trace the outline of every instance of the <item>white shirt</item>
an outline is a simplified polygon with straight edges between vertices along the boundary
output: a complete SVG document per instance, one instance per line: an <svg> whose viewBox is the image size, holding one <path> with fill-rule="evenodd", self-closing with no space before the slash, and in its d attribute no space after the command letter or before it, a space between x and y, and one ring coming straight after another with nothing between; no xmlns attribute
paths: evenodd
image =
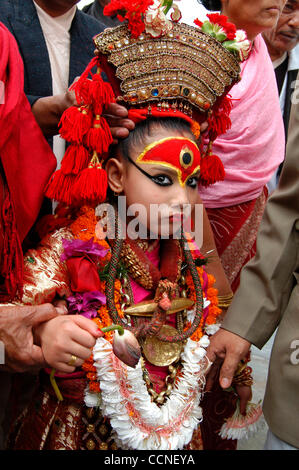
<svg viewBox="0 0 299 470"><path fill-rule="evenodd" d="M71 41L70 34L70 30L72 22L76 13L76 5L71 8L68 12L63 15L56 17L52 17L42 9L34 2L47 47L51 67L53 95L63 94L67 91L69 78L70 54ZM65 152L65 141L57 135L53 140L53 150L57 160L57 168L60 168L61 162Z"/></svg>

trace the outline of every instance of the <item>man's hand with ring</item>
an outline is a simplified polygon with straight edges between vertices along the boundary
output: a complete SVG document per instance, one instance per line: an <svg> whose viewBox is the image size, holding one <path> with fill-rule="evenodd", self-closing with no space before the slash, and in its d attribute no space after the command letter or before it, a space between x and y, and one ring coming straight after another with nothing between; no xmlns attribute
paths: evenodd
<svg viewBox="0 0 299 470"><path fill-rule="evenodd" d="M45 360L41 348L34 343L33 329L38 325L54 318L61 314L66 313L62 306L55 307L50 304L44 304L39 306L14 306L0 307L0 340L4 343L5 351L5 363L2 369L14 372L21 372L39 369L45 366Z"/></svg>

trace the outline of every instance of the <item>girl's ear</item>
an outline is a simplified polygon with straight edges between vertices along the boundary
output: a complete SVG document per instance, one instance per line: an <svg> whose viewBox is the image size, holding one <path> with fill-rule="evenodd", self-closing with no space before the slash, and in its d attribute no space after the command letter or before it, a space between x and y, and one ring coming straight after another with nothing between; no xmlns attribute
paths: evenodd
<svg viewBox="0 0 299 470"><path fill-rule="evenodd" d="M116 193L122 193L124 189L124 185L125 165L122 159L121 161L116 158L110 158L107 162L105 168L106 171L108 176L108 184L111 190Z"/></svg>

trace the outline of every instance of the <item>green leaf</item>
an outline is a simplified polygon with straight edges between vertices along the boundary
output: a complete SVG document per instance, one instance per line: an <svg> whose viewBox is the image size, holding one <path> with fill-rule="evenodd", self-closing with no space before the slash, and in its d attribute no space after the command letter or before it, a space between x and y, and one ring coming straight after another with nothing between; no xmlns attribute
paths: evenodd
<svg viewBox="0 0 299 470"><path fill-rule="evenodd" d="M226 41L224 40L227 39L227 35L225 33L221 32L217 33L216 34L216 39L220 42Z"/></svg>
<svg viewBox="0 0 299 470"><path fill-rule="evenodd" d="M165 7L163 11L166 16L167 14L172 7L173 3L173 0L163 0L162 5L162 7Z"/></svg>
<svg viewBox="0 0 299 470"><path fill-rule="evenodd" d="M202 26L201 28L203 32L204 32L211 35L213 33L214 33L213 27L211 23L209 21L205 21Z"/></svg>

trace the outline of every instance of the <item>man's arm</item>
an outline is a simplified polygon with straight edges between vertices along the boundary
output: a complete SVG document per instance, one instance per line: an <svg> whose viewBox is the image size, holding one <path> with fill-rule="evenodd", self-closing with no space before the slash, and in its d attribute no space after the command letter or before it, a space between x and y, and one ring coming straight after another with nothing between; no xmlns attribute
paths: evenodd
<svg viewBox="0 0 299 470"><path fill-rule="evenodd" d="M298 268L299 222L299 170L298 159L299 137L299 104L294 107L291 119L290 130L285 163L278 189L269 199L261 225L257 241L257 253L255 257L244 269L241 275L240 287L226 315L221 330L211 340L208 355L211 360L224 360L220 375L220 384L225 388L229 386L240 359L245 356L251 342L261 349L271 336L279 323L288 303L295 281L294 273Z"/></svg>

